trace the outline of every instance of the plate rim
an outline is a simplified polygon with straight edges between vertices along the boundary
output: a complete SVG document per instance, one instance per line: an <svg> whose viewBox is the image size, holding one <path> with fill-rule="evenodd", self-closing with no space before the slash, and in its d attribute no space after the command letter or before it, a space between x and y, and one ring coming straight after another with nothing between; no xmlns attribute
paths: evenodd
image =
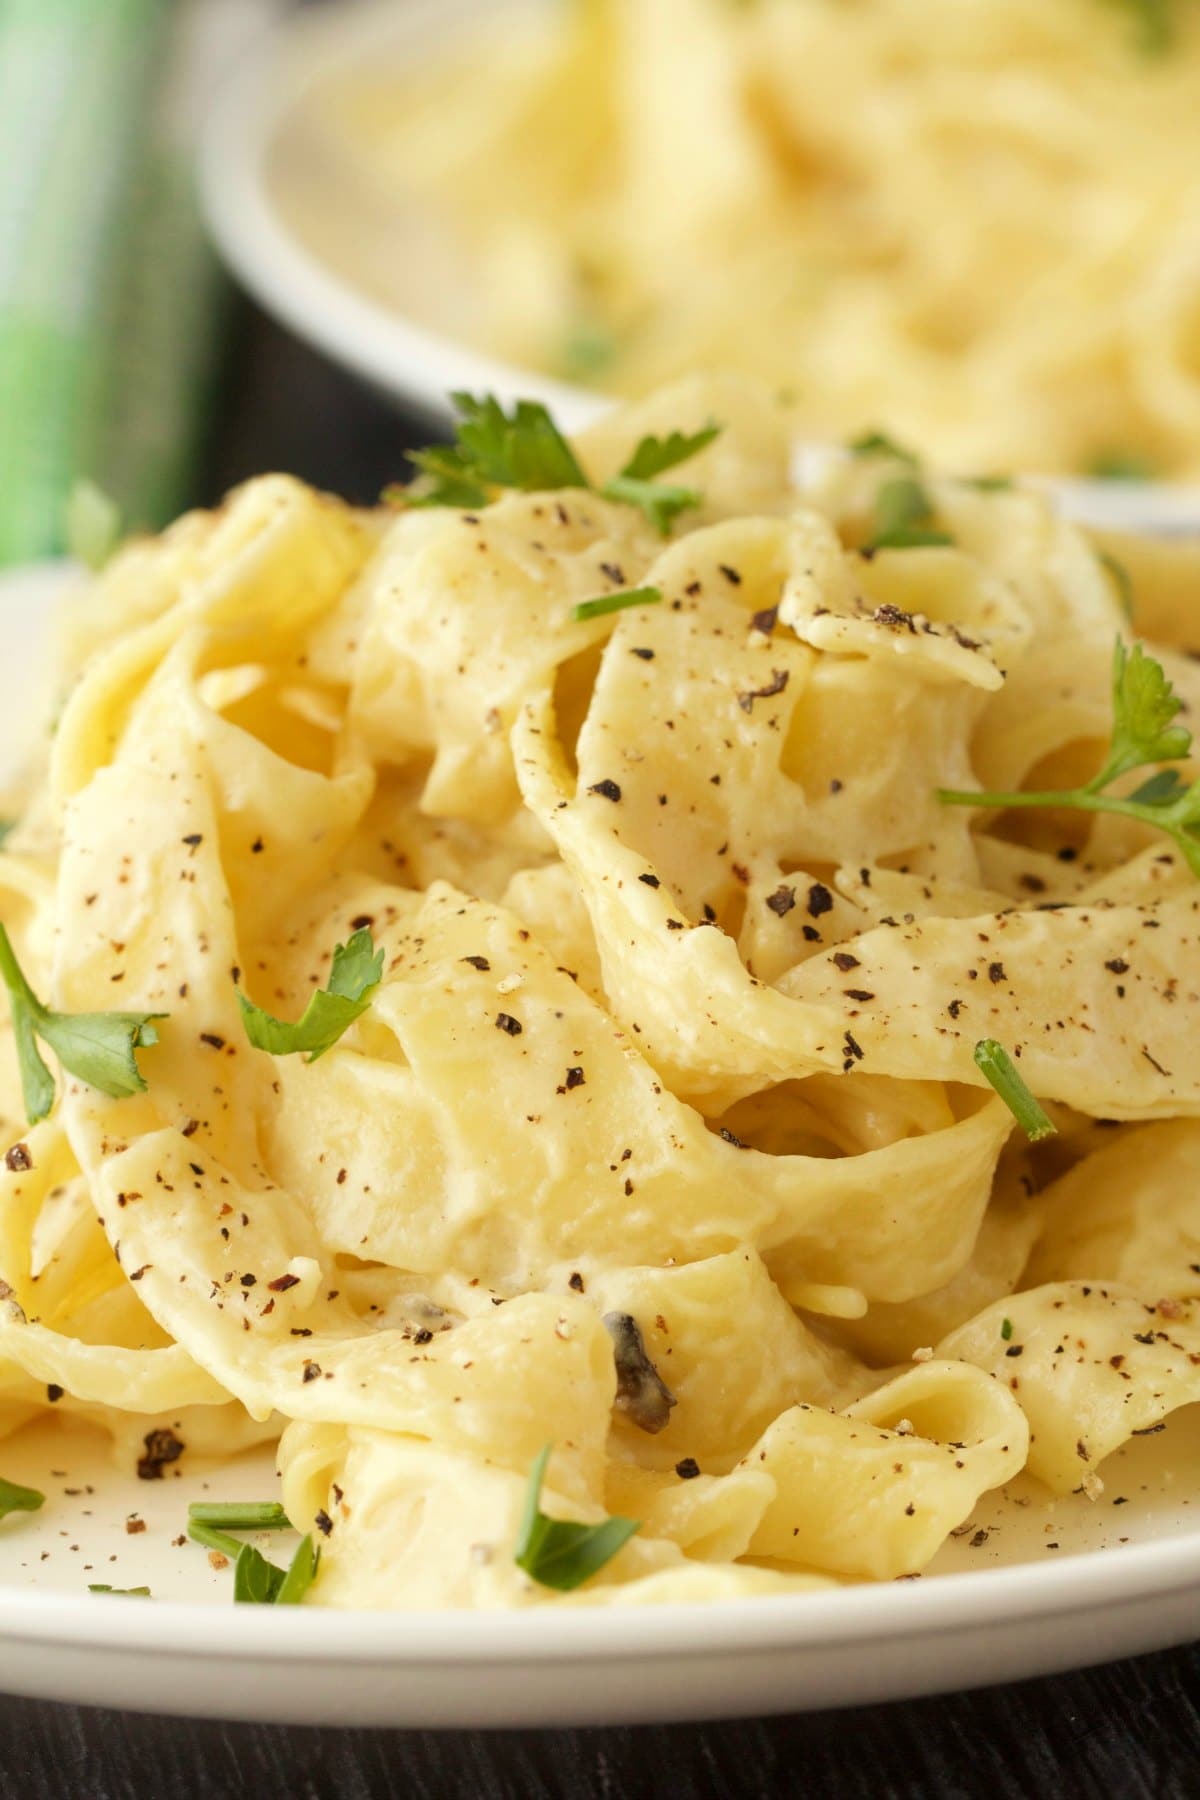
<svg viewBox="0 0 1200 1800"><path fill-rule="evenodd" d="M119 1595L87 1596L0 1585L0 1644L63 1645L76 1649L155 1651L187 1658L228 1652L233 1631L235 1652L299 1664L322 1662L434 1666L492 1665L498 1661L607 1663L629 1658L631 1619L637 1619L636 1655L694 1659L742 1650L840 1648L869 1639L874 1646L983 1626L1002 1627L1141 1606L1161 1595L1200 1587L1200 1529L1151 1542L1069 1554L1054 1566L1031 1562L914 1580L910 1578L809 1592L604 1608L537 1606L519 1610L304 1608L278 1614L217 1603L136 1600ZM709 1629L695 1630L700 1617Z"/></svg>

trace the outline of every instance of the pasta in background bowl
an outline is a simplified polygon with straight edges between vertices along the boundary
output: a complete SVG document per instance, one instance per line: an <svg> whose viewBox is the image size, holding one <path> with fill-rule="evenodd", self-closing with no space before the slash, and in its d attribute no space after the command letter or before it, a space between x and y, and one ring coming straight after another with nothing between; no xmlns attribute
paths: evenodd
<svg viewBox="0 0 1200 1800"><path fill-rule="evenodd" d="M98 1425L151 1471L277 1439L285 1518L309 1536L300 1594L325 1607L567 1607L798 1592L917 1574L986 1497L1026 1474L1028 1506L1076 1491L1104 1506L1106 1460L1198 1397L1196 931L1200 902L1186 730L1200 695L1189 624L1200 546L1084 535L1024 489L932 478L889 439L870 439L807 492L791 488L787 409L734 379L679 383L566 443L541 410L465 401L458 450L429 452L417 487L366 513L276 476L119 553L73 613L65 704L0 861L4 975L13 1009L0 1068L8 1144L0 1220L0 1418L11 1433L46 1409Z"/></svg>
<svg viewBox="0 0 1200 1800"><path fill-rule="evenodd" d="M421 41L414 58L389 56L385 30L326 72L312 67L264 152L266 195L252 237L261 241L268 206L297 246L373 305L546 380L629 395L696 368L735 366L791 392L799 434L837 440L881 421L945 466L1200 477L1200 135L1194 98L1200 74L1200 15L1189 0L1141 10L1093 0L867 0L850 7L837 0L581 0L576 4L451 9L439 38L396 16ZM251 280L264 265L220 191L237 173L222 156L209 193L222 236ZM291 312L316 319L317 287Z"/></svg>

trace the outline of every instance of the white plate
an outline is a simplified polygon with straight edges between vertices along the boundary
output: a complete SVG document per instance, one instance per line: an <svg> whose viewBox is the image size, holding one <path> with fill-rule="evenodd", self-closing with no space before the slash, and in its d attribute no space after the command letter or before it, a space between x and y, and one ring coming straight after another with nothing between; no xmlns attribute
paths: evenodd
<svg viewBox="0 0 1200 1800"><path fill-rule="evenodd" d="M426 231L405 228L400 213L367 192L307 124L315 92L356 69L411 73L481 18L482 0L355 0L289 22L265 35L220 92L205 122L200 169L203 206L217 246L248 290L291 329L387 395L444 429L454 417L447 395L455 389L494 393L507 403L522 397L542 400L566 430L577 431L613 404L611 398L490 356L422 321L455 314L453 265L431 249ZM1048 478L1068 515L1079 520L1172 533L1200 530L1200 492L1140 482L1105 482ZM278 199L278 178L284 162L297 166L297 178L318 185L324 210L359 261L358 278L338 268L311 233L298 228ZM518 16L535 16L548 0L503 0ZM405 285L423 301L404 306ZM383 266L398 271L394 281L384 279ZM380 296L384 286L393 288L391 303Z"/></svg>
<svg viewBox="0 0 1200 1800"><path fill-rule="evenodd" d="M1053 1500L1025 1476L986 1500L920 1580L704 1606L598 1611L547 1608L514 1614L338 1613L314 1606L282 1610L232 1606L230 1570L213 1570L203 1549L179 1542L191 1498L272 1498L278 1490L269 1451L216 1467L185 1456L157 1483L137 1479L129 1454L118 1464L103 1437L51 1415L0 1445L0 1473L47 1493L42 1511L0 1521L0 1688L25 1695L167 1713L319 1724L438 1726L556 1726L752 1715L890 1699L1040 1674L1185 1642L1196 1635L1200 1601L1200 1405L1175 1414L1164 1432L1134 1440L1103 1465L1104 1494ZM52 600L73 572L62 565L0 577L0 655L9 667L45 671ZM151 1600L89 1594L91 1582L152 1587ZM289 1543L263 1536L258 1543L285 1558ZM7 736L0 743L0 768L11 753Z"/></svg>

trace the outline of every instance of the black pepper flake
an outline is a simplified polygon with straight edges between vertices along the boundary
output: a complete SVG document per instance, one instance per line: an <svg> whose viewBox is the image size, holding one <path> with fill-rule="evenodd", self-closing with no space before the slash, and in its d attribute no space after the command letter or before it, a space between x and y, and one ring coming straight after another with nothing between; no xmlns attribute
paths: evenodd
<svg viewBox="0 0 1200 1800"><path fill-rule="evenodd" d="M480 972L490 972L490 961L482 955L469 955L459 959L463 962L468 964Z"/></svg>
<svg viewBox="0 0 1200 1800"><path fill-rule="evenodd" d="M741 572L729 565L719 563L718 567L721 574L734 586L740 586L742 582Z"/></svg>
<svg viewBox="0 0 1200 1800"><path fill-rule="evenodd" d="M1129 963L1124 959L1119 957L1105 962L1105 968L1115 974L1123 974L1127 972L1129 968Z"/></svg>
<svg viewBox="0 0 1200 1800"><path fill-rule="evenodd" d="M575 1089L585 1084L585 1076L583 1068L579 1066L572 1066L567 1069L565 1081L565 1086L567 1090Z"/></svg>
<svg viewBox="0 0 1200 1800"><path fill-rule="evenodd" d="M655 656L655 652L652 648L642 647L634 647L631 653L640 659L646 661L653 660Z"/></svg>
<svg viewBox="0 0 1200 1800"><path fill-rule="evenodd" d="M987 973L990 982L997 984L1007 979L1003 964L997 961L989 964Z"/></svg>
<svg viewBox="0 0 1200 1800"><path fill-rule="evenodd" d="M845 991L847 996L853 1000L864 1003L873 1000L875 996L872 992L860 989L847 989Z"/></svg>
<svg viewBox="0 0 1200 1800"><path fill-rule="evenodd" d="M413 1342L419 1345L423 1345L432 1341L433 1333L429 1328L421 1327L413 1333Z"/></svg>
<svg viewBox="0 0 1200 1800"><path fill-rule="evenodd" d="M267 1284L269 1290L275 1293L285 1292L299 1284L299 1277L289 1272L271 1281Z"/></svg>
<svg viewBox="0 0 1200 1800"><path fill-rule="evenodd" d="M738 705L745 713L750 714L755 700L773 697L786 689L789 681L789 672L785 670L772 670L771 681L759 689L741 692L737 695Z"/></svg>
<svg viewBox="0 0 1200 1800"><path fill-rule="evenodd" d="M834 952L832 960L837 968L844 973L860 966L860 960L848 952Z"/></svg>
<svg viewBox="0 0 1200 1800"><path fill-rule="evenodd" d="M319 1378L322 1372L319 1364L310 1359L305 1361L302 1374L302 1383L307 1384Z"/></svg>
<svg viewBox="0 0 1200 1800"><path fill-rule="evenodd" d="M194 848L200 844L203 840L202 834L197 832L188 834L182 837L181 841L185 844Z"/></svg>
<svg viewBox="0 0 1200 1800"><path fill-rule="evenodd" d="M1019 1344L1011 1344L1006 1348L1005 1353L1006 1357L1013 1358L1020 1357L1023 1353L1024 1346Z"/></svg>
<svg viewBox="0 0 1200 1800"><path fill-rule="evenodd" d="M61 1385L54 1383L49 1383L47 1386L47 1399L52 1404L56 1403L62 1398L65 1391Z"/></svg>
<svg viewBox="0 0 1200 1800"><path fill-rule="evenodd" d="M621 790L618 784L608 777L588 787L588 792L607 799L615 803L621 801Z"/></svg>
<svg viewBox="0 0 1200 1800"><path fill-rule="evenodd" d="M821 942L821 933L813 926L806 924L802 928L802 934L805 940L809 942Z"/></svg>
<svg viewBox="0 0 1200 1800"><path fill-rule="evenodd" d="M717 915L715 910L708 902L704 902L702 908L705 921L710 924L716 923Z"/></svg>
<svg viewBox="0 0 1200 1800"><path fill-rule="evenodd" d="M864 1052L848 1029L844 1034L844 1043L847 1057L856 1061L863 1060Z"/></svg>
<svg viewBox="0 0 1200 1800"><path fill-rule="evenodd" d="M328 1537L333 1529L333 1521L324 1509L319 1509L314 1516L314 1522L322 1535Z"/></svg>
<svg viewBox="0 0 1200 1800"><path fill-rule="evenodd" d="M951 1018L956 1019L959 1017L963 1003L961 999L956 998L950 1002L947 1009Z"/></svg>
<svg viewBox="0 0 1200 1800"><path fill-rule="evenodd" d="M768 636L772 633L778 618L778 606L756 612L752 616L752 624L755 629Z"/></svg>
<svg viewBox="0 0 1200 1800"><path fill-rule="evenodd" d="M253 842L251 846L252 853L257 854L262 853L265 847L262 837L257 837Z"/></svg>
<svg viewBox="0 0 1200 1800"><path fill-rule="evenodd" d="M701 1472L697 1461L691 1457L685 1457L675 1464L675 1472L680 1480L690 1480L699 1476Z"/></svg>
<svg viewBox="0 0 1200 1800"><path fill-rule="evenodd" d="M780 885L774 893L766 899L766 905L774 913L781 918L793 909L796 903L794 888L786 885Z"/></svg>
<svg viewBox="0 0 1200 1800"><path fill-rule="evenodd" d="M915 636L916 628L912 614L889 602L885 602L876 608L872 616L873 621L894 630L906 629Z"/></svg>
<svg viewBox="0 0 1200 1800"><path fill-rule="evenodd" d="M224 1049L226 1040L218 1034L203 1032L198 1035L201 1041L218 1051Z"/></svg>
<svg viewBox="0 0 1200 1800"><path fill-rule="evenodd" d="M736 1148L744 1149L749 1146L726 1126L720 1126L719 1135L723 1140Z"/></svg>
<svg viewBox="0 0 1200 1800"><path fill-rule="evenodd" d="M833 897L829 889L820 883L815 883L808 889L807 910L811 917L816 918L831 911L833 907Z"/></svg>
<svg viewBox="0 0 1200 1800"><path fill-rule="evenodd" d="M600 564L601 571L607 578L618 586L625 586L625 576L619 565L613 562L605 561Z"/></svg>
<svg viewBox="0 0 1200 1800"><path fill-rule="evenodd" d="M12 1172L25 1172L33 1169L34 1164L27 1145L23 1142L18 1142L10 1147L5 1154L5 1167Z"/></svg>
<svg viewBox="0 0 1200 1800"><path fill-rule="evenodd" d="M252 1273L244 1273L240 1279L242 1287L248 1289L254 1287L257 1283L257 1276Z"/></svg>
<svg viewBox="0 0 1200 1800"><path fill-rule="evenodd" d="M183 1442L169 1426L155 1429L146 1434L143 1440L144 1452L137 1462L137 1476L143 1480L163 1480L163 1469L178 1460L186 1448Z"/></svg>
<svg viewBox="0 0 1200 1800"><path fill-rule="evenodd" d="M639 880L646 885L655 889L659 888L661 884L659 878L655 875L651 873L644 873L639 876Z"/></svg>
<svg viewBox="0 0 1200 1800"><path fill-rule="evenodd" d="M568 1282L568 1286L574 1291L578 1293L584 1293L584 1280L581 1274L577 1270L570 1275Z"/></svg>
<svg viewBox="0 0 1200 1800"><path fill-rule="evenodd" d="M514 1037L522 1033L523 1027L517 1019L502 1011L495 1016L495 1027Z"/></svg>

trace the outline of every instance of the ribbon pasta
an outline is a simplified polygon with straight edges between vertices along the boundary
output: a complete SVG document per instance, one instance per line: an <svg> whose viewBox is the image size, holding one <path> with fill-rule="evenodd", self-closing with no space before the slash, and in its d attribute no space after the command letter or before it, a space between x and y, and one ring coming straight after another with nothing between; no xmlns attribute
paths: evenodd
<svg viewBox="0 0 1200 1800"><path fill-rule="evenodd" d="M591 389L638 396L695 368L730 367L792 391L798 437L838 441L882 423L946 467L1083 472L1112 465L1200 477L1200 248L1195 227L1200 190L1200 17L1186 0L1136 7L1091 0L921 0L579 0L578 5L492 8L406 79L387 67L332 76L297 112L275 179L284 216L317 254L382 301L509 361Z"/></svg>
<svg viewBox="0 0 1200 1800"><path fill-rule="evenodd" d="M665 544L639 512L591 492L511 495L482 510L353 511L278 476L117 555L74 628L72 685L47 762L0 857L0 911L33 988L62 1012L130 1008L167 1015L139 1057L147 1089L116 1101L68 1074L52 1115L25 1130L10 1025L0 1052L0 1105L12 1150L0 1175L0 1427L15 1431L48 1403L108 1427L122 1456L166 1424L194 1454L276 1439L289 1517L325 1533L314 1604L496 1607L694 1600L916 1574L987 1491L1027 1468L1055 1492L1075 1489L1129 1436L1200 1396L1200 1219L1191 1198L1200 1152L1194 969L1200 889L1173 849L1129 820L975 816L936 797L985 773L1014 783L1086 761L1108 729L1108 660L1124 615L1099 551L1031 494L932 484L951 544L862 552L865 517L892 464L876 457L793 493L780 407L738 386L691 382L600 424L578 450L599 483L646 431L728 420L695 467L704 501ZM332 946L367 928L384 955L381 983L345 1035L312 1062L256 1050L241 1028L237 990L294 1019L328 978ZM551 1596L512 1556L531 1466L552 1441L546 1505L559 1518L635 1517L641 1530L576 1594ZM1026 1145L974 1064L972 1044L996 1036L1060 1128L1053 1148ZM627 1320L665 1395L652 1418L617 1383L611 1319ZM1131 548L1149 615L1170 644L1176 562ZM576 619L580 600L650 584L662 601ZM1200 677L1163 647L1182 693L1200 704Z"/></svg>

